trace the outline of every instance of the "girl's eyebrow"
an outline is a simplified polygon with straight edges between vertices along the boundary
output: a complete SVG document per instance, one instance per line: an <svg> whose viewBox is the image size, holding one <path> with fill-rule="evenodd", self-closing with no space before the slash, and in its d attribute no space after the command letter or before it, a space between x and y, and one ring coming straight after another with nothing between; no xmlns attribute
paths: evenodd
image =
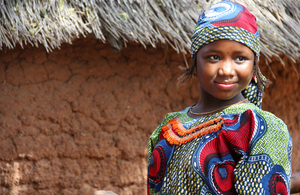
<svg viewBox="0 0 300 195"><path fill-rule="evenodd" d="M223 53L219 50L214 49L210 49L206 51L204 52L206 53L210 53L208 52L217 53Z"/></svg>

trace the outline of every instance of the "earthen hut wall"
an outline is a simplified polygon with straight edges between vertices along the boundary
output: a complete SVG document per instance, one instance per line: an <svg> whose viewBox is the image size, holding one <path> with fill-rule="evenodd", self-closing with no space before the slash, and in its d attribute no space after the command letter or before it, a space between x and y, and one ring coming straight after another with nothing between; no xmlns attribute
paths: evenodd
<svg viewBox="0 0 300 195"><path fill-rule="evenodd" d="M108 45L94 39L79 39L71 45L63 44L61 49L56 49L48 54L43 47L37 48L28 46L23 49L17 47L12 50L3 49L0 54L0 194L37 194L90 195L96 190L110 190L121 195L138 194L146 194L147 152L148 137L168 112L180 110L197 102L199 95L198 85L195 79L191 84L178 88L176 87L177 79L181 73L178 67L186 65L182 54L178 54L171 48L164 47L144 49L140 44L130 44L119 53L115 53ZM277 80L273 79L270 71L266 66L262 66L263 73L274 82L266 91L263 108L272 112L286 122L290 130L294 143L293 160L293 172L300 171L299 152L300 131L299 126L300 117L299 113L300 107L298 91L300 87L300 82L293 68L292 64L288 63L285 68L276 61L270 65Z"/></svg>

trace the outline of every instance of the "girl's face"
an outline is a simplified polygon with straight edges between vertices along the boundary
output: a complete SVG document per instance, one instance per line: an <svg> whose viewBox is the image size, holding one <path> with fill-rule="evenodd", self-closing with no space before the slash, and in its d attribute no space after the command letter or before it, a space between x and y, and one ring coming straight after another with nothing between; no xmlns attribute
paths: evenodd
<svg viewBox="0 0 300 195"><path fill-rule="evenodd" d="M200 85L201 95L201 99L204 98L211 100L211 98L215 98L221 100L229 100L239 95L242 90L249 84L252 78L253 74L254 58L255 58L254 54L252 50L246 46L238 42L230 40L219 40L208 44L204 46L198 51L197 56L197 75Z"/></svg>

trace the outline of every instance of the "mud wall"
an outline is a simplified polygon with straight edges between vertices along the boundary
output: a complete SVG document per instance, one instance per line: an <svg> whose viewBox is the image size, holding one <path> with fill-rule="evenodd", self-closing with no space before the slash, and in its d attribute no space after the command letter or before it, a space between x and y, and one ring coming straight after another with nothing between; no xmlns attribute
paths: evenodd
<svg viewBox="0 0 300 195"><path fill-rule="evenodd" d="M108 44L104 44L94 39L82 39L75 41L73 45L65 44L61 48L47 54L44 48L26 47L0 51L0 194L37 194L90 195L96 190L110 190L121 195L140 194L146 194L146 158L148 137L155 128L161 121L166 113L179 110L197 102L199 97L198 86L196 82L180 88L176 88L177 78L181 73L177 66L184 66L185 62L182 54L178 54L171 48L144 49L141 45L130 44L119 53L115 53ZM273 85L267 90L263 108L274 113L285 121L289 126L294 142L293 165L293 172L300 171L299 152L300 131L299 126L300 117L298 111L300 106L298 94L300 82L291 63L287 63L285 68L274 59L271 67L278 80L273 79L271 73L265 65L261 70L273 81Z"/></svg>

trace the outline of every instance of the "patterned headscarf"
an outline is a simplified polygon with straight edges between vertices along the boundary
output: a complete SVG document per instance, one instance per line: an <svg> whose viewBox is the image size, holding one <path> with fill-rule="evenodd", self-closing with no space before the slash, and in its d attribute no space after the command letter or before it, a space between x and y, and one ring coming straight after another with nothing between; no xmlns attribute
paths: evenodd
<svg viewBox="0 0 300 195"><path fill-rule="evenodd" d="M219 40L233 40L241 43L249 47L255 54L258 59L260 52L260 46L259 33L257 27L256 19L254 15L249 12L244 6L230 1L224 0L224 1L217 3L213 5L202 13L199 17L194 34L192 36L191 52L193 57L201 47L212 42ZM262 98L262 94L259 90L254 78L253 78L249 85L242 92L245 98L259 107L261 106Z"/></svg>

